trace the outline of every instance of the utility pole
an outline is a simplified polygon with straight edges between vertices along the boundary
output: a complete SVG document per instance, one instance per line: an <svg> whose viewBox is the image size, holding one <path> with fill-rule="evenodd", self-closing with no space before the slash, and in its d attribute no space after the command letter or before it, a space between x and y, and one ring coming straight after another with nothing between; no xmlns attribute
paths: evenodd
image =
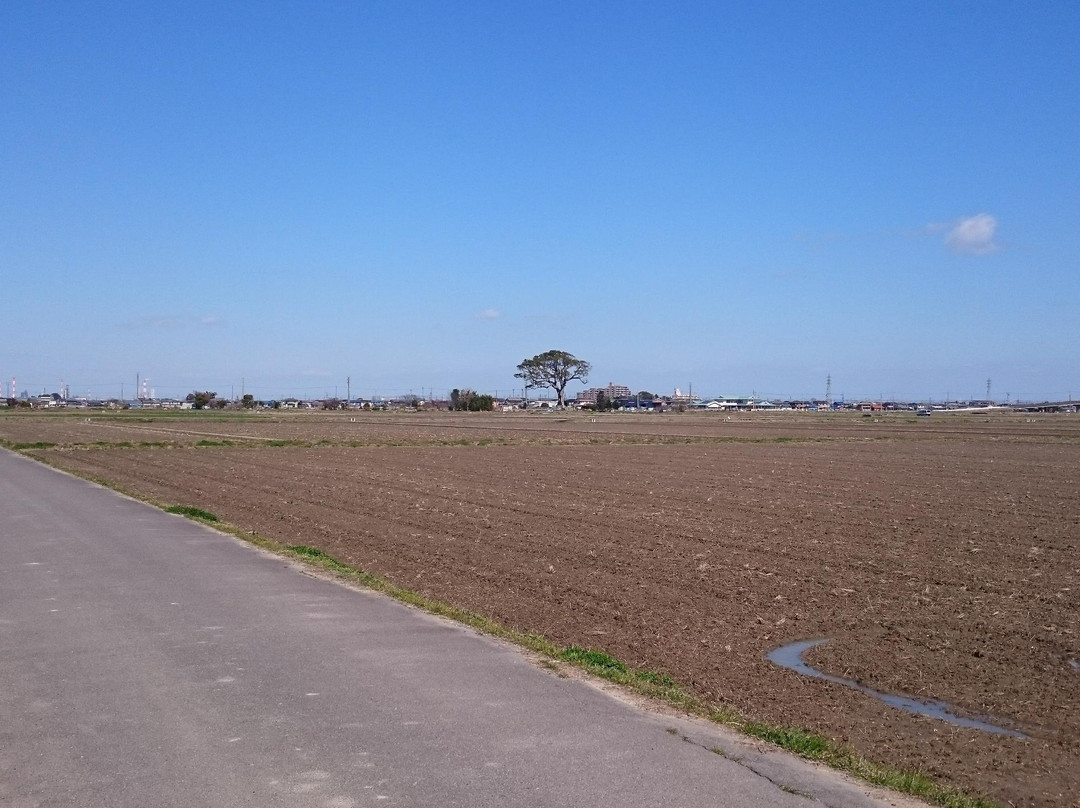
<svg viewBox="0 0 1080 808"><path fill-rule="evenodd" d="M349 401L351 401L351 377L347 375L347 406Z"/></svg>

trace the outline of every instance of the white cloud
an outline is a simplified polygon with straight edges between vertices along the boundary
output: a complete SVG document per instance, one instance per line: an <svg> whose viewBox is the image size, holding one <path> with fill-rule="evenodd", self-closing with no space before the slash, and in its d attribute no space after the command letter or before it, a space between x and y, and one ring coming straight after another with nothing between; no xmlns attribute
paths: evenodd
<svg viewBox="0 0 1080 808"><path fill-rule="evenodd" d="M970 217L963 218L954 223L946 234L944 242L947 247L954 252L975 255L983 255L991 253L997 250L1000 246L993 240L999 223L993 215L981 213Z"/></svg>
<svg viewBox="0 0 1080 808"><path fill-rule="evenodd" d="M488 308L477 313L476 318L483 320L493 320L498 318L502 315L499 311L493 308Z"/></svg>

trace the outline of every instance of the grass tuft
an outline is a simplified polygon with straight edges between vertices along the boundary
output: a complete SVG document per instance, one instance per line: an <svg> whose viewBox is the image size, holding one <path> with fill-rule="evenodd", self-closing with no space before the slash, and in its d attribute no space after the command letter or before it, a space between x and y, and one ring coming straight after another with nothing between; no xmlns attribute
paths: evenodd
<svg viewBox="0 0 1080 808"><path fill-rule="evenodd" d="M579 664L587 669L595 668L607 671L627 672L627 666L605 652L581 648L576 646L570 646L562 651L559 656L565 661Z"/></svg>
<svg viewBox="0 0 1080 808"><path fill-rule="evenodd" d="M634 676L639 680L664 687L672 687L676 686L675 681L668 676L657 672L644 670L634 672Z"/></svg>
<svg viewBox="0 0 1080 808"><path fill-rule="evenodd" d="M193 519L208 522L219 522L219 517L212 513L196 507L180 505L173 505L165 507L166 512L181 515Z"/></svg>
<svg viewBox="0 0 1080 808"><path fill-rule="evenodd" d="M832 746L831 742L823 736L798 729L773 726L755 722L745 722L742 726L742 730L747 734L770 742L810 759L816 760L821 759L828 753Z"/></svg>
<svg viewBox="0 0 1080 808"><path fill-rule="evenodd" d="M309 558L329 561L335 564L339 563L325 552L317 548L305 545L290 545L287 549L293 554Z"/></svg>

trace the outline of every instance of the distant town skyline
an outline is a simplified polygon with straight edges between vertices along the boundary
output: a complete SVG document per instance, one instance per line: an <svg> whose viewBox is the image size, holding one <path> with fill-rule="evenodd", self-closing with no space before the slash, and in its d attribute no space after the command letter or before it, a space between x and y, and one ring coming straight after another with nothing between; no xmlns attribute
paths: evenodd
<svg viewBox="0 0 1080 808"><path fill-rule="evenodd" d="M414 385L397 389L365 387L360 379L347 376L342 383L307 386L269 394L270 387L242 377L241 383L181 385L159 384L149 377L138 374L128 383L80 386L61 378L54 384L22 384L17 376L4 379L0 385L0 398L58 394L69 399L118 399L130 401L141 399L182 399L189 393L205 390L215 392L220 399L239 400L247 393L262 401L290 399L311 400L334 398L356 400L398 399L411 396L427 400L446 400L452 389L469 389L503 398L523 398L525 392L522 387L487 388L467 383L460 383L447 388ZM959 388L938 394L921 395L852 394L833 386L830 374L819 394L811 391L800 394L777 393L755 387L749 390L695 387L693 382L665 390L654 385L625 385L618 381L573 383L566 393L569 399L594 401L596 391L604 391L610 396L632 396L643 390L664 398L755 398L760 400L799 401L883 401L906 402L989 401L1004 403L1047 401L1073 401L1073 390L1067 390L1056 396L1033 396L1009 390L999 391L989 378L984 380L982 390L966 394ZM527 396L531 399L556 398L550 389L531 388ZM16 391L12 392L11 381L16 382Z"/></svg>
<svg viewBox="0 0 1080 808"><path fill-rule="evenodd" d="M1080 3L920 2L565 3L209 3L113 5L74 2L0 5L0 318L0 378L34 393L67 382L74 393L116 396L142 372L162 394L247 388L262 398L344 392L347 376L362 394L395 395L425 389L512 390L516 363L547 348L565 349L593 363L595 384L793 398L823 397L829 373L834 397L910 400L982 397L989 377L995 399L1061 400L1080 387L1080 136Z"/></svg>

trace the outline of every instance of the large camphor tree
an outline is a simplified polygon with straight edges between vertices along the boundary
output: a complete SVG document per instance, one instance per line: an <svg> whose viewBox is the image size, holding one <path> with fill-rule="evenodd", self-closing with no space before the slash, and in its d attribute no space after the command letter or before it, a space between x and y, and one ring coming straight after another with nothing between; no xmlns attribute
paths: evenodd
<svg viewBox="0 0 1080 808"><path fill-rule="evenodd" d="M550 350L525 360L517 366L515 377L523 380L527 387L550 388L557 393L559 407L565 406L565 389L569 382L575 380L586 382L591 368L590 363L564 351Z"/></svg>

